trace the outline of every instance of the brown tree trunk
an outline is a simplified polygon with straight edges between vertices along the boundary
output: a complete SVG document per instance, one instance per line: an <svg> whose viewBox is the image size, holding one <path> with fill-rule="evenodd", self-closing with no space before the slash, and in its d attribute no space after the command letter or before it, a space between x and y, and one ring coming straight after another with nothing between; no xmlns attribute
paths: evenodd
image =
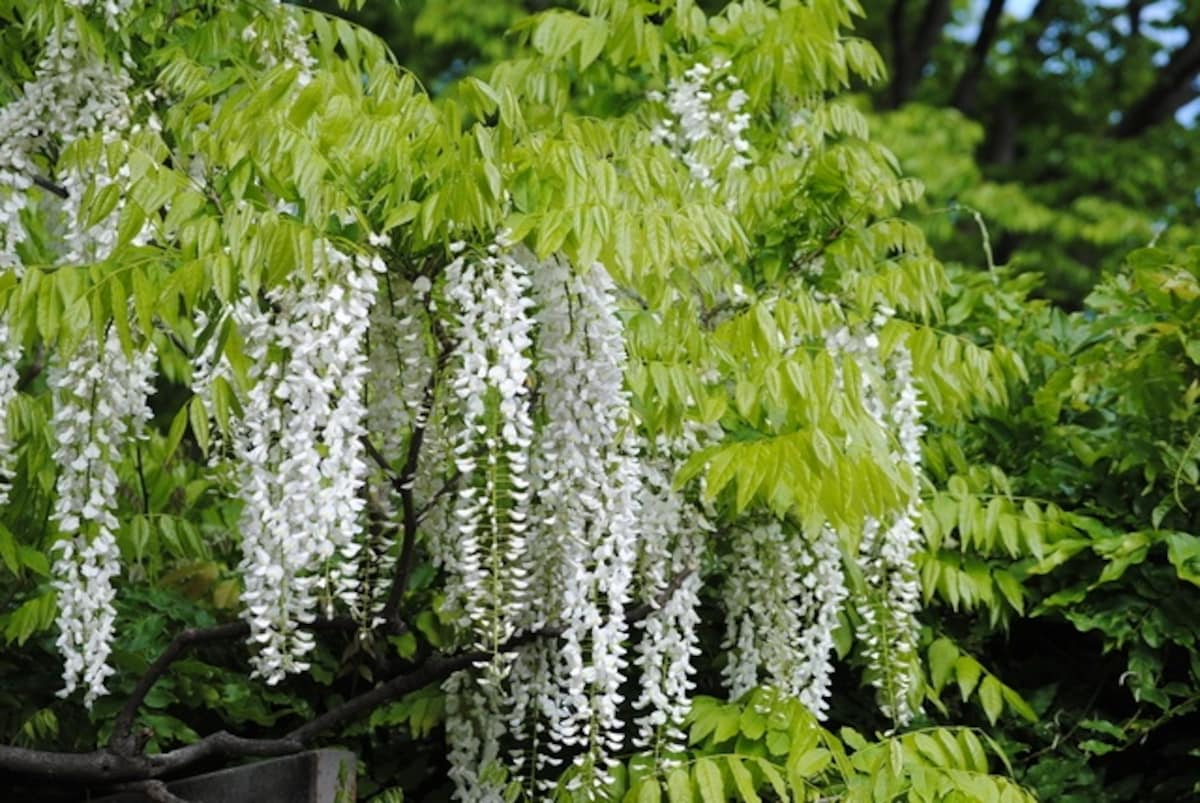
<svg viewBox="0 0 1200 803"><path fill-rule="evenodd" d="M1197 77L1200 73L1200 37L1197 33L1198 26L1192 26L1187 42L1175 52L1154 83L1122 116L1120 121L1113 127L1112 134L1118 138L1133 138L1148 128L1167 120L1180 108L1198 95L1200 91L1195 84Z"/></svg>
<svg viewBox="0 0 1200 803"><path fill-rule="evenodd" d="M1005 5L1005 0L989 0L981 25L979 33L968 57L967 65L955 87L950 104L969 116L975 110L980 79L983 74L988 54L998 32L1000 19Z"/></svg>
<svg viewBox="0 0 1200 803"><path fill-rule="evenodd" d="M950 0L928 0L911 42L907 44L903 28L905 0L898 0L893 6L891 15L894 71L889 93L888 104L889 108L897 108L911 97L931 56L935 46L950 15Z"/></svg>

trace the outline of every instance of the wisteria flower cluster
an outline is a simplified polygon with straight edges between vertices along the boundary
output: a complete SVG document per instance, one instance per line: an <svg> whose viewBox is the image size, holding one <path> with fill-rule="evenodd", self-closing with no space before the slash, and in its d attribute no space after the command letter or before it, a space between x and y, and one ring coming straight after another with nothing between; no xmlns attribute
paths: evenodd
<svg viewBox="0 0 1200 803"><path fill-rule="evenodd" d="M7 323L0 323L0 506L4 505L9 498L14 456L13 451L14 446L9 428L7 412L11 402L16 397L20 378L17 368L21 355L21 349Z"/></svg>
<svg viewBox="0 0 1200 803"><path fill-rule="evenodd" d="M52 518L63 538L55 544L54 584L58 594L58 647L65 660L63 697L83 684L85 706L105 693L105 681L114 671L108 664L115 618L113 582L121 567L115 532L118 525L115 513L118 485L117 467L125 441L138 436L151 415L147 400L153 390L154 351L151 347L128 357L114 329L110 329L102 347L94 338L87 339L67 362L53 367L48 381L55 394L55 410L52 423L57 442L53 458L60 469Z"/></svg>
<svg viewBox="0 0 1200 803"><path fill-rule="evenodd" d="M793 529L778 520L734 532L730 567L725 586L724 599L728 623L725 646L731 652L723 674L732 695L738 696L763 683L801 700L817 717L825 716L832 672L833 631L847 593L837 533L826 526L810 544Z"/></svg>
<svg viewBox="0 0 1200 803"><path fill-rule="evenodd" d="M242 472L243 597L255 652L254 670L271 684L308 667L304 658L314 645L312 635L303 628L319 614L332 615L336 602L354 612L359 609L357 567L361 530L359 518L364 505L360 492L367 470L361 438L365 431L366 331L384 263L377 258L352 258L326 243L312 281L278 287L269 292L270 311L263 311L254 300L244 299L234 312L253 361L254 379L232 447Z"/></svg>
<svg viewBox="0 0 1200 803"><path fill-rule="evenodd" d="M922 404L913 380L911 354L902 346L897 346L891 360L891 387L895 396L888 417L896 432L899 445L895 458L910 469L914 478L912 493L904 509L896 513L885 529L879 522L869 521L860 542L859 561L869 593L858 605L862 623L857 634L864 647L873 683L881 693L881 710L898 725L907 724L915 713L910 702L916 680L913 669L918 631L916 613L920 607L920 583L913 560L923 544L917 523L919 514L921 454L920 439L925 430L920 418Z"/></svg>
<svg viewBox="0 0 1200 803"><path fill-rule="evenodd" d="M386 455L400 454L405 442L405 434L426 423L430 411L426 390L436 369L426 339L429 317L424 303L429 287L393 278L372 309L369 331L370 351L368 359L368 429L373 433L380 451Z"/></svg>
<svg viewBox="0 0 1200 803"><path fill-rule="evenodd" d="M448 271L446 297L454 301L459 363L450 386L464 407L464 430L454 450L464 478L488 468L477 455L480 437L487 455L499 452L502 464L529 471L529 482L507 481L505 514L520 508L520 518L504 521L470 489L462 493L456 513L456 573L465 557L481 583L494 583L489 573L502 567L512 592L490 590L505 600L516 617L504 625L506 633L552 630L558 640L524 650L503 669L458 675L446 686L454 695L447 726L459 800L501 800L506 779L525 778L530 794L543 795L554 782L548 768L572 757L569 785L594 796L606 785L623 737L620 710L629 665L626 608L634 597L639 561L655 568L640 575L638 592L655 598L668 590L670 562L658 561L665 544L640 554L639 537L649 525L641 505L651 504L655 539L673 544L689 536L680 530L699 521L684 512L685 503L670 490L670 478L643 465L624 384L625 350L612 282L602 265L578 272L557 257L525 269L533 255L506 256L503 243L487 259L457 259ZM694 645L696 583L689 577L667 598L646 627L641 664L649 690L637 704L646 710L643 741L657 740L660 729L680 719ZM542 415L539 428L523 416L533 381ZM496 525L526 524L515 537L478 539ZM475 630L492 615L485 609L469 619ZM684 552L682 571L699 561ZM502 413L500 428L488 420L495 410ZM496 721L508 723L508 733L495 730ZM526 355L537 357L535 376Z"/></svg>
<svg viewBox="0 0 1200 803"><path fill-rule="evenodd" d="M665 104L671 116L658 122L651 132L651 140L669 146L686 165L694 179L703 186L711 189L718 186L723 172L741 170L750 164L750 142L744 137L752 117L742 110L749 98L746 92L738 87L738 77L729 71L732 63L718 60L711 66L697 62L680 76L670 81L666 94L654 90L648 96L650 100Z"/></svg>
<svg viewBox="0 0 1200 803"><path fill-rule="evenodd" d="M680 726L690 708L694 659L698 654L699 594L702 583L699 569L705 538L714 529L702 511L673 486L673 467L699 447L695 432L688 432L676 439L658 438L656 455L645 455L641 461L641 534L636 578L640 601L650 606L653 612L636 625L641 632L634 661L641 678L641 695L633 702L634 708L644 712L634 722L637 728L633 744L640 748L651 748L665 761L685 748L685 738Z"/></svg>
<svg viewBox="0 0 1200 803"><path fill-rule="evenodd" d="M525 266L502 250L507 244L501 239L480 260L461 256L446 268L446 297L453 305L455 316L456 363L449 383L461 414L454 451L455 464L460 476L454 527L436 555L454 581L448 587L446 609L470 620L470 626L481 646L495 651L514 634L527 603L526 534L528 528L529 452L534 436L529 393L533 320L531 315L530 280Z"/></svg>
<svg viewBox="0 0 1200 803"><path fill-rule="evenodd" d="M537 554L556 554L558 559L534 576L538 594L552 593L564 631L553 672L558 685L547 729L553 746L579 749L574 762L582 771L575 777L585 789L596 789L605 782L623 738L618 710L627 663L625 609L630 597L639 531L639 475L624 376L626 358L622 324L617 316L612 280L599 264L575 273L560 259L542 265L535 277L539 329L538 362L546 423L541 432L535 463L536 488L544 505L534 547Z"/></svg>
<svg viewBox="0 0 1200 803"><path fill-rule="evenodd" d="M920 585L913 559L923 544L917 524L919 513L921 458L920 439L926 429L921 422L922 403L913 378L911 354L903 344L895 346L886 365L879 354L880 342L878 334L895 313L889 308L880 308L867 328L854 332L844 326L826 336L826 346L832 353L853 355L863 364L861 396L865 410L879 426L895 431L898 439L892 458L909 468L912 478L910 497L904 508L894 512L886 522L868 518L860 539L857 560L863 574L866 590L854 600L860 623L855 634L868 664L868 675L879 694L881 711L898 726L907 724L915 713L910 701L916 680L914 666L918 626L915 616L920 607Z"/></svg>
<svg viewBox="0 0 1200 803"><path fill-rule="evenodd" d="M150 413L145 401L152 391L153 348L143 348L130 358L111 327L103 343L87 337L66 363L52 366L49 382L57 401L53 420L57 442L54 457L60 471L52 516L61 538L54 546L53 582L58 594L58 646L64 657L64 697L82 685L87 707L105 692L105 681L114 671L108 664L115 616L113 584L121 566L115 535L117 470L124 441L139 434ZM23 85L21 95L0 109L0 270L22 276L25 268L19 249L30 237L23 216L33 211L30 189L50 150L64 151L83 138L99 134L104 145L116 142L131 128L130 77L81 45L75 24L70 21L50 34L31 80ZM61 230L62 258L71 264L106 259L116 239L115 225L121 202L103 221L84 226L81 207L87 185L122 185L127 177L122 165L70 166L59 180L66 197L61 206ZM7 441L7 407L16 391L20 346L6 323L0 329L0 418L5 498L11 450ZM111 24L129 5L111 2L104 7Z"/></svg>
<svg viewBox="0 0 1200 803"><path fill-rule="evenodd" d="M63 147L99 131L108 143L130 128L132 109L128 94L132 81L122 69L114 69L81 46L73 23L66 24L50 35L32 81L26 82L20 96L0 109L0 270L24 271L17 249L29 238L21 216L32 199L29 191L38 172L37 157L51 144ZM95 177L74 171L63 178L68 194L63 212L67 215L68 261L82 261L88 254L103 259L115 238L112 222L117 211L84 232L78 208L90 179L110 183L116 180L107 168L97 170Z"/></svg>

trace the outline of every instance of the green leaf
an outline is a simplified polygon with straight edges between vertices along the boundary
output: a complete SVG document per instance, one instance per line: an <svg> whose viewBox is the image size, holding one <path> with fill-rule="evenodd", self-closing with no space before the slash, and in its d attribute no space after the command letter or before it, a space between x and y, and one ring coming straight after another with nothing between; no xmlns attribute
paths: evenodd
<svg viewBox="0 0 1200 803"><path fill-rule="evenodd" d="M636 799L637 803L660 803L662 796L660 787L657 778L644 778L639 783L639 789Z"/></svg>
<svg viewBox="0 0 1200 803"><path fill-rule="evenodd" d="M780 800L785 801L788 799L788 788L787 783L777 767L770 760L759 758L756 763L764 776L771 785L774 792Z"/></svg>
<svg viewBox="0 0 1200 803"><path fill-rule="evenodd" d="M164 446L162 459L164 463L169 462L174 455L188 426L190 413L190 405L183 405L177 412L172 420Z"/></svg>
<svg viewBox="0 0 1200 803"><path fill-rule="evenodd" d="M767 732L765 741L768 751L773 755L780 756L784 756L788 754L791 748L791 742L787 733L782 731L771 730Z"/></svg>
<svg viewBox="0 0 1200 803"><path fill-rule="evenodd" d="M54 621L57 608L56 592L51 591L28 600L6 616L7 622L4 629L5 640L10 643L15 642L21 646L32 634L48 629Z"/></svg>
<svg viewBox="0 0 1200 803"><path fill-rule="evenodd" d="M1003 697L1007 706L1029 722L1034 723L1038 721L1038 717L1035 711L1023 697L1014 690L1007 686L1003 686Z"/></svg>
<svg viewBox="0 0 1200 803"><path fill-rule="evenodd" d="M813 748L796 755L789 759L788 766L788 773L794 778L809 778L821 773L830 763L833 757L831 752L823 748Z"/></svg>
<svg viewBox="0 0 1200 803"><path fill-rule="evenodd" d="M946 638L939 638L932 643L928 651L932 683L935 692L939 692L943 688L955 666L956 661L959 655L959 651L952 641Z"/></svg>
<svg viewBox="0 0 1200 803"><path fill-rule="evenodd" d="M1003 694L1000 682L993 675L988 675L983 678L979 688L980 700L985 713L990 723L994 725L1003 709Z"/></svg>
<svg viewBox="0 0 1200 803"><path fill-rule="evenodd" d="M742 800L752 803L758 803L761 799L756 791L752 775L737 756L730 755L726 758L735 785Z"/></svg>
<svg viewBox="0 0 1200 803"><path fill-rule="evenodd" d="M196 439L197 444L204 453L208 452L210 445L209 416L201 398L193 398L188 406L188 413L192 431Z"/></svg>
<svg viewBox="0 0 1200 803"><path fill-rule="evenodd" d="M18 545L18 550L22 564L27 568L40 577L49 578L50 574L49 561L45 553L35 548L24 545Z"/></svg>
<svg viewBox="0 0 1200 803"><path fill-rule="evenodd" d="M701 800L705 803L725 803L725 794L723 780L720 770L713 760L708 758L700 758L696 760L693 774L700 792Z"/></svg>
<svg viewBox="0 0 1200 803"><path fill-rule="evenodd" d="M19 575L21 568L21 564L19 560L14 536L4 523L0 523L0 558L12 574Z"/></svg>
<svg viewBox="0 0 1200 803"><path fill-rule="evenodd" d="M996 570L992 576L994 581L1004 597L1019 614L1023 615L1025 610L1023 590L1020 584L1012 574L1004 570Z"/></svg>
<svg viewBox="0 0 1200 803"><path fill-rule="evenodd" d="M760 738L766 729L766 720L761 713L756 710L754 706L746 706L741 713L739 721L742 734L751 739L756 740Z"/></svg>
<svg viewBox="0 0 1200 803"><path fill-rule="evenodd" d="M1171 532L1166 535L1167 548L1169 561L1175 568L1179 578L1194 585L1200 586L1200 536L1193 535L1181 532Z"/></svg>
<svg viewBox="0 0 1200 803"><path fill-rule="evenodd" d="M976 660L968 656L960 656L955 665L956 680L964 701L968 699L978 682L981 672L981 667Z"/></svg>
<svg viewBox="0 0 1200 803"><path fill-rule="evenodd" d="M671 803L693 803L692 786L690 778L686 770L681 767L675 767L667 773L667 780L668 798Z"/></svg>

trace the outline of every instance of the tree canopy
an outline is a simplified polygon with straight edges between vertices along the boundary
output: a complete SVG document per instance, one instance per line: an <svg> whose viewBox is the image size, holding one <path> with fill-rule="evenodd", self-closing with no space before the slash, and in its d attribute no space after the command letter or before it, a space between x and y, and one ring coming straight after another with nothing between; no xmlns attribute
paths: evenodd
<svg viewBox="0 0 1200 803"><path fill-rule="evenodd" d="M863 8L851 0L636 3L591 0L574 8L407 6L409 14L265 2L0 0L0 451L4 498L0 521L0 781L37 800L125 787L162 799L162 780L226 762L338 743L360 754L360 793L375 800L874 800L1175 799L1200 782L1187 728L1200 695L1196 626L1199 342L1194 133L1169 119L1193 70L1186 40L1157 75L1141 22L1090 5L1040 2L1027 22L1009 20L990 2L971 49L942 36L955 6ZM1124 43L1118 63L1080 49L1099 19ZM1138 757L1165 744L1180 757L1172 766L1141 767ZM1121 90L1074 110L1053 99L1105 94L1119 72Z"/></svg>

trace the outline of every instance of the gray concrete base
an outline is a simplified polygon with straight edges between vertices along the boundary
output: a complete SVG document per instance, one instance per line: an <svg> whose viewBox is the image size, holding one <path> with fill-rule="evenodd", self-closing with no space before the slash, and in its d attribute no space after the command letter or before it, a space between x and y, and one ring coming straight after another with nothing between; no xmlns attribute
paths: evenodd
<svg viewBox="0 0 1200 803"><path fill-rule="evenodd" d="M353 803L356 799L356 759L354 754L346 750L322 749L264 761L169 782L167 786L171 793L191 803ZM122 794L96 799L93 803L147 803L142 794Z"/></svg>

